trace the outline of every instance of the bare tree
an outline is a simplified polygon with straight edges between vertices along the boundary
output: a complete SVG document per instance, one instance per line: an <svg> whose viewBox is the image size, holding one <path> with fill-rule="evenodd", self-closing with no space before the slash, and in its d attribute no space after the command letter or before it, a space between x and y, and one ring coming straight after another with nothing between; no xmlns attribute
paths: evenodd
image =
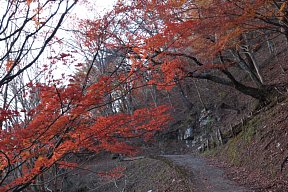
<svg viewBox="0 0 288 192"><path fill-rule="evenodd" d="M37 90L31 91L29 85L39 82L43 73L42 67L45 63L40 64L39 61L46 58L46 50L51 47L58 40L54 38L57 32L63 24L65 19L77 2L77 0L61 0L57 1L47 0L11 0L8 1L0 0L0 80L1 130L7 133L14 132L16 128L12 125L22 125L22 128L25 128L25 124L30 121L29 111L33 108L38 105L39 101L37 95ZM0 162L9 162L7 167L2 167L0 173L0 187L22 176L21 167L25 162L27 167L33 165L33 159L27 161L11 163L14 160L7 156L6 151L0 148L1 157ZM13 191L23 191L31 184L31 180L20 184L8 190ZM30 191L38 191L44 188L42 186L29 188ZM36 181L41 178L34 177Z"/></svg>

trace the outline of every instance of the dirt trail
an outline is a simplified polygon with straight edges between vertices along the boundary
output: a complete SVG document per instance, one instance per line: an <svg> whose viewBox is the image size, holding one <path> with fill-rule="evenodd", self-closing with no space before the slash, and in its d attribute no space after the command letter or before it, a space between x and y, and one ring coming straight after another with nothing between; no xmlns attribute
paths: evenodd
<svg viewBox="0 0 288 192"><path fill-rule="evenodd" d="M189 177L191 184L191 191L196 192L251 192L253 191L238 185L238 184L226 178L223 170L214 166L209 165L205 159L191 155L165 155L161 157L163 157L175 166L179 168L182 172L186 172Z"/></svg>

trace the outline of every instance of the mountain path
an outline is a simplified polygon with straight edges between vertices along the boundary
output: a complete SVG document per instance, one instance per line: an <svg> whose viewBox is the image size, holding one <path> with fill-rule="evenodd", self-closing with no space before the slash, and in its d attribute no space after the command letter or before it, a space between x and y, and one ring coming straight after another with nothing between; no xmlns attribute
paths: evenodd
<svg viewBox="0 0 288 192"><path fill-rule="evenodd" d="M162 155L161 157L167 160L173 166L177 168L188 177L190 185L190 190L193 192L253 192L253 190L248 189L225 177L225 174L223 169L214 166L209 164L204 158L198 157L194 155Z"/></svg>

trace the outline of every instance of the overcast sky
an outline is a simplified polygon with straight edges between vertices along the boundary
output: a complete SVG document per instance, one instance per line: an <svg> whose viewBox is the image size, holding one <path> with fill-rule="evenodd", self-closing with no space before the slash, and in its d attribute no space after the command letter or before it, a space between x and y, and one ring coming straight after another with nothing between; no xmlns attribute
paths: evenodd
<svg viewBox="0 0 288 192"><path fill-rule="evenodd" d="M91 19L103 14L108 11L112 9L114 4L118 1L116 0L90 0L92 4L91 6L93 10L89 10L86 5L77 4L72 11L72 14L76 14L77 18L84 19ZM69 64L66 66L60 65L62 64L57 65L56 69L54 73L55 78L60 78L62 73L67 74L65 75L72 74L73 74L74 68L72 62L70 67ZM70 35L73 35L66 32L68 31L59 30L57 34L59 34L57 36L61 38L65 38L68 41L70 41L70 38L74 38ZM64 23L64 24L63 28L70 29L71 29L71 26L69 27L69 20L70 19L66 20L68 23ZM77 58L80 60L78 60L80 63L83 58ZM63 49L64 52L65 48L65 47L60 48L59 50Z"/></svg>
<svg viewBox="0 0 288 192"><path fill-rule="evenodd" d="M77 18L82 19L92 19L102 15L106 12L112 9L117 0L87 0L91 2L91 5L84 4L78 3L72 10L71 14L75 14ZM74 29L75 29L75 25L69 25L74 22L76 21L74 19L74 21L67 17L60 30L58 31L56 36L61 39L64 38L63 41L69 41L74 38L72 36L73 34L68 32L69 30ZM56 69L55 74L56 78L60 78L62 73L70 74L73 73L73 65L72 68L70 68L59 63L60 64L54 67L58 69ZM48 48L39 59L38 63L43 63L43 65L48 63L49 61L46 59L51 56L52 56ZM2 17L5 12L7 4L7 0L0 0L0 18L3 18ZM66 52L69 48L65 47L65 45L57 45L57 47L54 47L56 53ZM40 38L39 44L38 42L34 43L35 47L41 47L43 43ZM0 57L3 53L3 48L6 46L0 46L0 53ZM48 14L50 14L49 10L46 10ZM5 45L5 41L1 42L0 43L4 43ZM7 50L4 50L4 54L5 52ZM34 26L35 25L31 26L33 28ZM33 4L30 5L33 6Z"/></svg>
<svg viewBox="0 0 288 192"><path fill-rule="evenodd" d="M94 16L100 14L100 15L113 8L113 6L116 2L118 0L88 0L91 1L93 11L91 12L86 9L85 5L77 4L73 11L76 12L79 17L87 18L96 17Z"/></svg>

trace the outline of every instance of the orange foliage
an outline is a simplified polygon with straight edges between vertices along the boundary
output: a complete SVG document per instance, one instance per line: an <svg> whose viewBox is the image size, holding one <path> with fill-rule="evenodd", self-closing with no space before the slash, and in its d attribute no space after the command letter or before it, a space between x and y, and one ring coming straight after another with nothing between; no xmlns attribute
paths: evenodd
<svg viewBox="0 0 288 192"><path fill-rule="evenodd" d="M32 0L26 0L26 3L29 7L32 2Z"/></svg>
<svg viewBox="0 0 288 192"><path fill-rule="evenodd" d="M8 71L13 67L14 63L14 61L9 59L6 64L6 71Z"/></svg>
<svg viewBox="0 0 288 192"><path fill-rule="evenodd" d="M84 92L80 84L71 84L64 88L56 88L53 86L37 85L41 102L35 109L35 113L31 121L23 128L10 131L2 131L0 137L0 152L1 170L5 172L5 168L17 163L23 163L23 166L18 168L23 174L20 178L1 186L0 191L4 191L8 189L12 189L18 185L32 182L33 178L56 163L66 166L71 166L73 165L61 162L63 157L68 153L73 152L78 152L84 149L88 149L97 152L104 150L118 153L131 154L135 152L135 148L129 145L125 140L136 137L150 137L149 133L163 129L169 120L166 106L160 106L156 108L148 108L136 110L134 114L126 114L120 113L108 116L100 116L94 115L94 111L98 109L101 105L105 105L104 99L105 93L112 90L110 85L112 80L107 77L103 77L97 83L93 84ZM33 167L28 168L26 164L33 160Z"/></svg>
<svg viewBox="0 0 288 192"><path fill-rule="evenodd" d="M157 82L173 83L174 79L185 77L187 71L202 70L200 71L222 69L231 65L224 65L220 64L214 65L210 65L214 59L217 59L219 52L234 48L243 43L242 35L248 32L275 27L268 22L263 22L270 19L273 22L275 9L273 1L268 0L244 1L228 1L216 0L202 1L204 0L190 1L170 0L165 2L159 1L135 1L128 3L119 3L114 10L105 16L105 21L110 24L105 29L107 34L119 41L110 41L111 47L116 48L124 47L134 53L128 56L132 63L131 75L136 67L140 71L146 71L147 67L142 63L150 63L154 66L151 70L152 75L157 76L152 73L155 71L163 73L162 78ZM100 31L90 28L87 32L90 45L99 34L104 35ZM196 57L204 65L200 67L194 64L186 55ZM125 29L135 28L137 21L143 21L133 33ZM278 12L282 13L286 6L286 2L280 6ZM93 20L88 22L92 27L102 22L98 20L94 24ZM117 26L120 29L115 30L113 25ZM120 21L114 15L119 15ZM127 37L130 40L125 44ZM123 34L129 34L124 37ZM154 65L157 63L158 67Z"/></svg>
<svg viewBox="0 0 288 192"><path fill-rule="evenodd" d="M99 175L104 178L108 180L114 179L118 179L122 177L123 176L124 176L123 172L127 169L126 168L121 166L118 166L116 167L111 170L107 172L100 172Z"/></svg>

